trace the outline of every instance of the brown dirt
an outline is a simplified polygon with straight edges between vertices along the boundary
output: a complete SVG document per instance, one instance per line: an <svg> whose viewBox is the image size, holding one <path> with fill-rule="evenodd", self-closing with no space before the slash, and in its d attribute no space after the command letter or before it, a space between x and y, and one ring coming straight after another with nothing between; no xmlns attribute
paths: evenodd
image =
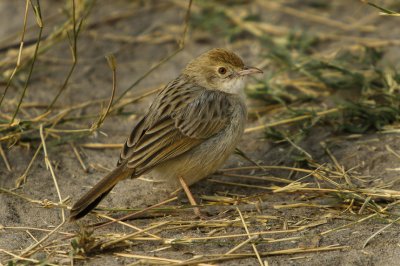
<svg viewBox="0 0 400 266"><path fill-rule="evenodd" d="M395 224L376 237L363 249L363 244L374 233L386 225L387 220L376 217L321 236L319 233L357 221L374 213L368 210L361 214L346 208L351 203L342 198L325 196L321 194L276 193L260 188L249 188L216 183L211 180L228 181L267 187L275 183L225 177L217 175L193 185L192 192L198 197L206 195L259 195L263 202L259 214L253 204L240 203L242 211L249 220L249 231L254 232L298 228L303 225L310 225L304 230L263 236L267 238L303 237L289 241L256 244L258 252L266 252L296 248L317 248L331 245L348 246L342 250L266 256L262 258L270 265L396 265L400 262L399 227ZM167 41L154 44L148 41L133 43L106 38L107 34L126 36L137 36L156 29L177 39L181 34L185 9L176 5L185 1L149 1L144 6L128 1L112 1L98 0L89 18L90 22L99 22L95 27L83 31L79 39L79 62L68 87L57 105L64 106L91 100L109 97L111 89L111 73L104 56L113 52L117 60L118 86L119 93L156 63L176 49L176 41ZM367 176L367 182L361 186L380 186L399 191L398 174L399 159L387 150L387 144L395 151L400 152L399 134L383 134L372 132L352 138L336 134L328 129L317 128L299 145L321 164L333 164L319 143L332 138L337 138L330 147L337 160L347 170L355 167L358 176ZM35 229L19 229L10 227L23 227L52 229L61 222L60 209L43 207L3 192L0 196L0 261L6 262L13 257L2 250L18 254L46 234ZM397 38L399 18L372 17L377 11L357 1L351 2L343 0L333 3L319 14L349 24L370 17L364 24L378 27L371 32L346 31L276 11L260 9L261 21L309 31L320 31L377 38ZM118 148L98 150L79 148L89 172L83 172L70 144L48 146L49 157L54 167L62 197L70 197L72 203L107 172L103 167L111 169L115 165L119 152ZM196 29L189 32L185 49L140 83L129 95L140 95L170 81L191 58L213 47L227 47L236 51L248 62L255 65L263 60L260 55L268 51L248 33L232 43L217 34ZM155 241L134 241L128 246L89 254L86 259L74 259L74 265L128 265L137 259L119 257L115 252L186 260L198 255L223 254L247 238L242 237L197 243L168 245ZM48 103L63 82L70 65L70 53L66 40L56 43L44 56L39 56L25 102L37 102ZM143 208L166 199L169 194L142 180L127 180L120 183L102 203L101 207L118 208ZM123 143L136 121L145 111L151 100L151 96L123 109L128 115L112 115L107 118L100 132L74 141L75 145L92 142L105 143ZM263 165L294 165L288 155L289 145L279 144L263 139L263 131L245 135L239 147L252 159ZM41 152L28 175L27 184L13 192L33 199L58 201L57 193ZM0 162L0 188L12 189L15 185L15 180L24 172L40 141L24 140L32 144L32 148L17 144L5 151L12 167L12 173ZM0 3L0 32L3 37L20 32L24 9L22 2L6 1ZM43 251L35 253L31 258L62 265L69 264L70 239L60 240L62 235L54 235L49 240L57 240L62 254ZM158 234L166 239L179 239L183 237L202 237L214 229L210 227L194 227L190 229L165 230ZM171 216L143 218L129 222L143 229L159 221L196 220L189 210ZM27 72L23 71L7 98L8 99L1 111L9 115L14 108ZM112 225L94 231L94 236L105 239L107 234L131 233L135 231L121 225ZM383 46L386 56L381 64L398 65L400 57L398 46ZM224 207L207 210L211 219L238 219L235 209L219 214ZM239 220L236 225L221 227L215 235L243 234L244 230ZM43 1L42 12L46 18L63 7L60 2L54 3ZM253 257L220 262L221 265L258 265L257 259ZM315 1L281 1L300 10L316 13L308 4ZM232 156L223 168L250 164L239 156ZM267 174L294 180L302 176L297 174L289 176L287 171L277 170ZM56 25L65 19L61 16L51 19L44 31L46 35ZM132 13L128 16L112 22L103 22L111 14L122 14L127 11ZM328 44L333 51L340 45L352 45L352 40L342 39ZM68 223L61 228L62 232L76 233L80 230L76 224ZM80 115L99 113L100 104L83 111ZM316 206L276 208L280 206L300 202ZM89 127L94 118L76 123L76 128ZM171 206L188 205L187 200L181 195ZM253 253L251 244L240 248L239 253ZM42 109L26 109L32 117L41 113ZM247 127L259 125L260 121L252 116ZM92 214L81 223L89 224L97 220ZM256 12L258 4L254 2L244 8ZM28 32L27 38L36 38L35 29ZM19 42L15 39L4 43L0 47ZM250 106L263 104L251 99ZM34 25L32 13L27 25ZM400 211L394 207L393 213Z"/></svg>

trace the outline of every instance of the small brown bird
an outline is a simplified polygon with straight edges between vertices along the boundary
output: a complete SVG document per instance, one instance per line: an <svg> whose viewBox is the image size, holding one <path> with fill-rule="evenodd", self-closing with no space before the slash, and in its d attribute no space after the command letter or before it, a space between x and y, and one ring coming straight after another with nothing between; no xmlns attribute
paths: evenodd
<svg viewBox="0 0 400 266"><path fill-rule="evenodd" d="M247 112L244 100L244 78L251 74L263 72L259 69L245 66L241 58L234 53L224 49L212 49L191 61L177 78L172 81L157 95L145 116L137 124L128 138L123 148L116 168L93 187L80 199L73 206L70 213L70 220L75 220L84 216L94 208L111 190L119 181L128 177L135 178L147 173L156 179L165 181L169 186L176 187L182 186L192 205L196 203L187 187L217 170L234 150L243 133Z"/></svg>

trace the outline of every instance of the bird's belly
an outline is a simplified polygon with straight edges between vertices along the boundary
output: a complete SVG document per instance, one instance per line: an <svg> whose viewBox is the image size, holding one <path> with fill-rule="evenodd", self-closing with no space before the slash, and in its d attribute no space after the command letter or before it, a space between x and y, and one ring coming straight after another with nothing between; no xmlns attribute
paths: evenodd
<svg viewBox="0 0 400 266"><path fill-rule="evenodd" d="M188 185L190 185L202 179L216 171L233 152L243 133L245 115L240 115L234 119L242 120L231 124L224 130L212 137L206 140L198 146L184 154L178 157L159 165L147 174L148 177L165 188L173 190L181 187L178 177L182 177Z"/></svg>

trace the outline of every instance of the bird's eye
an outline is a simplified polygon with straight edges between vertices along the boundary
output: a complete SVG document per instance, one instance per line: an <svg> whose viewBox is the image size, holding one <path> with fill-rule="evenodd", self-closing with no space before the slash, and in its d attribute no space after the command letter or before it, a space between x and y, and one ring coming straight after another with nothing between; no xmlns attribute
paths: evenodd
<svg viewBox="0 0 400 266"><path fill-rule="evenodd" d="M218 69L218 73L224 75L222 74L226 74L227 70L225 67L219 67Z"/></svg>

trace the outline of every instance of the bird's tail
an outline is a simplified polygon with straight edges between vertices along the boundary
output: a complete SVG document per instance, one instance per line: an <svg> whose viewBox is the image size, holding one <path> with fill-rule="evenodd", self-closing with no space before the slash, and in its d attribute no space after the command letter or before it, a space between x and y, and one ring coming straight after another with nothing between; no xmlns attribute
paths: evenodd
<svg viewBox="0 0 400 266"><path fill-rule="evenodd" d="M124 165L120 165L120 166L116 168L103 178L82 197L74 204L70 212L70 218L69 216L70 222L81 218L84 216L97 206L102 199L106 196L119 181L125 178L131 174L131 171L127 171Z"/></svg>

